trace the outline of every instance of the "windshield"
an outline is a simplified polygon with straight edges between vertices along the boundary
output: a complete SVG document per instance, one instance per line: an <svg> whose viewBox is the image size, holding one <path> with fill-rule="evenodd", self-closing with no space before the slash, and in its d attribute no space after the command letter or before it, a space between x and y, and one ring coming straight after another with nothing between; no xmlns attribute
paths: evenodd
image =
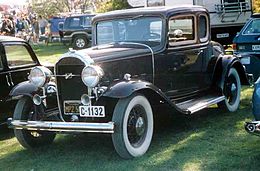
<svg viewBox="0 0 260 171"><path fill-rule="evenodd" d="M119 19L106 21L102 21L98 23L97 24L97 33L96 37L97 45L99 45L118 42L128 42L143 43L152 47L160 46L162 41L162 19L159 17L135 17L137 18Z"/></svg>

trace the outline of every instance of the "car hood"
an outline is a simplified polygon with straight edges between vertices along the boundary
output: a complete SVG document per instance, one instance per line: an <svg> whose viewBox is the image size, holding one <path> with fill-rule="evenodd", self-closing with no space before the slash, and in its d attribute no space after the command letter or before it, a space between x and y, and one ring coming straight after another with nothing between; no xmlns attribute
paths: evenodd
<svg viewBox="0 0 260 171"><path fill-rule="evenodd" d="M255 43L260 44L260 34L256 35L239 35L235 37L233 42L237 44L251 43Z"/></svg>
<svg viewBox="0 0 260 171"><path fill-rule="evenodd" d="M71 50L67 53L62 56L65 57L77 57L82 59L85 63L85 64L100 63L113 61L120 60L128 58L132 58L134 57L152 54L150 48L145 45L138 44L134 45L125 45L116 44L112 45L108 45L96 46L91 48L75 51L76 50Z"/></svg>

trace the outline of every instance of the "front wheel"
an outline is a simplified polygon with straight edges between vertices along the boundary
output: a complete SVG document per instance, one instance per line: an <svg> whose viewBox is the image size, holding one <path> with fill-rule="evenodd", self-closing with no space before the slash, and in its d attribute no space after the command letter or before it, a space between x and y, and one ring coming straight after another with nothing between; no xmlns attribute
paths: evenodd
<svg viewBox="0 0 260 171"><path fill-rule="evenodd" d="M225 100L219 103L218 105L220 108L230 112L233 112L237 110L239 106L240 102L240 98L241 86L240 78L236 69L235 68L231 68L228 73L228 74L225 79L224 82L223 92L225 96Z"/></svg>
<svg viewBox="0 0 260 171"><path fill-rule="evenodd" d="M82 36L76 36L73 41L73 48L76 49L83 49L87 47L89 41L88 41L86 37Z"/></svg>
<svg viewBox="0 0 260 171"><path fill-rule="evenodd" d="M129 97L119 100L115 107L112 120L115 122L115 133L111 135L115 149L120 156L127 159L137 157L143 155L148 149L150 145L152 139L153 133L153 114L151 106L148 100L142 95L134 94Z"/></svg>
<svg viewBox="0 0 260 171"><path fill-rule="evenodd" d="M56 134L51 132L37 131L31 131L23 129L14 129L14 133L17 139L22 146L26 148L35 148L40 147L44 145L48 145L52 143L56 135ZM30 120L30 116L31 118L36 112L36 108L33 103L31 98L27 97L22 97L17 103L17 104L14 111L14 117L13 115L14 120Z"/></svg>

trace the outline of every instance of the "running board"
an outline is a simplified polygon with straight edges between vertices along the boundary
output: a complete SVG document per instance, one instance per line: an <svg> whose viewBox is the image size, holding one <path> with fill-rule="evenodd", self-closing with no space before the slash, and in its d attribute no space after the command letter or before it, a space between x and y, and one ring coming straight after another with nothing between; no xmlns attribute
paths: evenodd
<svg viewBox="0 0 260 171"><path fill-rule="evenodd" d="M179 103L176 104L177 107L182 111L187 114L192 114L203 109L215 104L216 104L224 100L225 100L225 96L219 96L209 95L207 96L206 96L194 99L189 100Z"/></svg>

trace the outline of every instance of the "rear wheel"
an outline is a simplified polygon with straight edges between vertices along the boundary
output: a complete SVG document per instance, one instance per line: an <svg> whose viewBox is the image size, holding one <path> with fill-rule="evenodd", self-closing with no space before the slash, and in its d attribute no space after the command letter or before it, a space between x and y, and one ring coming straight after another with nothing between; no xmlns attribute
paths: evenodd
<svg viewBox="0 0 260 171"><path fill-rule="evenodd" d="M116 105L113 115L112 119L115 123L115 132L112 136L113 143L116 150L118 154L122 157L127 159L137 157L143 155L148 149L150 145L152 139L153 131L153 114L152 109L148 100L144 96L137 94L136 94L124 99L120 99Z"/></svg>
<svg viewBox="0 0 260 171"><path fill-rule="evenodd" d="M52 143L56 135L55 133L42 131L31 131L23 129L14 129L14 133L17 139L22 146L26 148L35 148L40 147L44 145L48 145ZM30 119L29 117L34 115L36 111L34 110L36 109L30 97L23 97L18 101L14 111L14 117L13 115L14 120L26 120L26 121Z"/></svg>
<svg viewBox="0 0 260 171"><path fill-rule="evenodd" d="M231 68L228 73L228 74L225 79L224 83L223 92L225 96L225 100L219 103L218 106L223 109L227 111L232 112L236 111L238 108L240 103L240 99L241 85L240 78L236 69L235 68Z"/></svg>

